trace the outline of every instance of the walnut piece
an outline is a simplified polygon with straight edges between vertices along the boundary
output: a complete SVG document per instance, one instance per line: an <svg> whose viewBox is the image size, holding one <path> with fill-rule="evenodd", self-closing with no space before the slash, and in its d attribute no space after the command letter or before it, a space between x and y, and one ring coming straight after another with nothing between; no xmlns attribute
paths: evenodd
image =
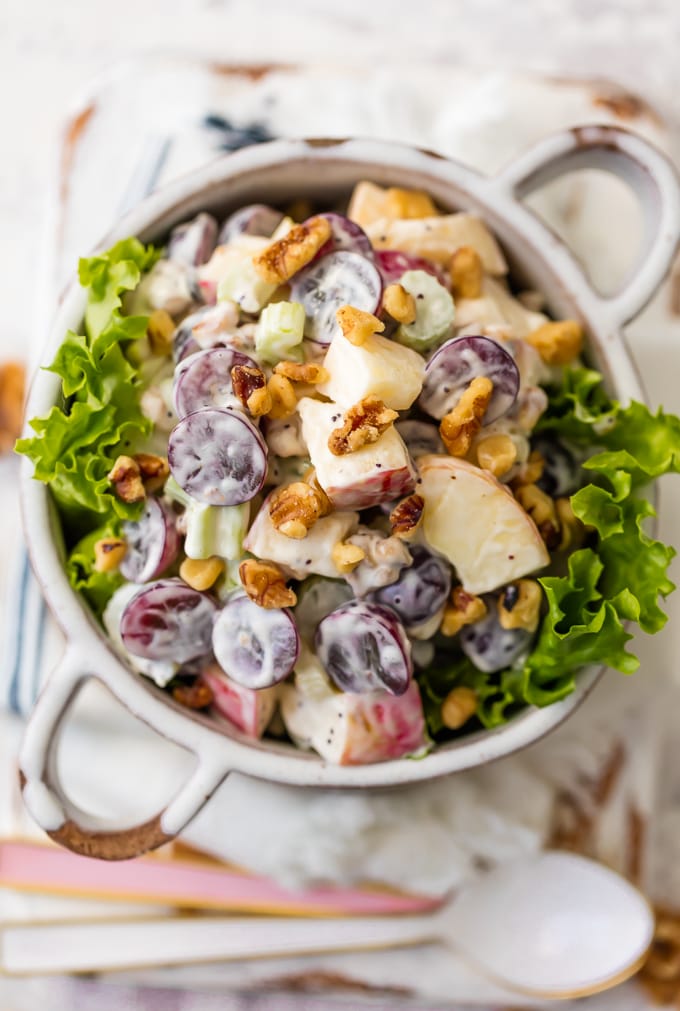
<svg viewBox="0 0 680 1011"><path fill-rule="evenodd" d="M551 365L566 365L573 361L581 352L583 345L583 328L577 320L564 320L555 322L547 322L526 336L525 341L536 349L544 362Z"/></svg>
<svg viewBox="0 0 680 1011"><path fill-rule="evenodd" d="M456 635L462 627L473 623L484 617L487 612L486 604L481 598L464 590L461 585L453 589L450 599L445 608L439 631L446 636Z"/></svg>
<svg viewBox="0 0 680 1011"><path fill-rule="evenodd" d="M146 491L142 480L140 467L134 458L121 454L116 460L112 469L108 475L108 479L112 483L116 496L123 501L130 503L141 501L146 498Z"/></svg>
<svg viewBox="0 0 680 1011"><path fill-rule="evenodd" d="M332 548L331 557L333 562L340 573L344 575L353 571L365 558L365 552L360 546L345 542L339 542Z"/></svg>
<svg viewBox="0 0 680 1011"><path fill-rule="evenodd" d="M410 540L415 534L422 520L425 502L419 494L412 494L399 502L390 514L389 519L392 535L404 540Z"/></svg>
<svg viewBox="0 0 680 1011"><path fill-rule="evenodd" d="M230 372L234 393L254 418L267 414L272 409L272 399L267 386L267 380L262 370L256 367L237 365L232 368Z"/></svg>
<svg viewBox="0 0 680 1011"><path fill-rule="evenodd" d="M190 684L181 683L174 686L172 690L172 695L176 702L190 709L198 710L206 708L213 703L213 691L203 678L199 677Z"/></svg>
<svg viewBox="0 0 680 1011"><path fill-rule="evenodd" d="M542 477L545 461L542 455L538 450L533 450L530 455L529 458L525 463L521 464L511 483L511 486L515 492L520 486L534 484Z"/></svg>
<svg viewBox="0 0 680 1011"><path fill-rule="evenodd" d="M552 550L558 546L560 540L559 527L555 506L553 499L535 484L520 485L515 490L515 496L517 500L534 521L547 547Z"/></svg>
<svg viewBox="0 0 680 1011"><path fill-rule="evenodd" d="M285 536L295 539L303 539L314 524L325 512L327 505L327 498L311 485L303 481L283 486L273 493L269 503L269 512L272 523L277 531Z"/></svg>
<svg viewBox="0 0 680 1011"><path fill-rule="evenodd" d="M328 447L334 455L339 456L354 452L369 444L376 442L398 417L398 413L386 407L382 400L370 394L345 412L343 425L333 430L328 439Z"/></svg>
<svg viewBox="0 0 680 1011"><path fill-rule="evenodd" d="M138 453L133 455L133 459L139 468L142 481L145 489L147 493L153 493L161 489L164 485L170 473L167 458L147 453Z"/></svg>
<svg viewBox="0 0 680 1011"><path fill-rule="evenodd" d="M102 573L116 570L125 555L127 548L125 540L120 538L111 537L98 540L94 545L95 561L95 570Z"/></svg>
<svg viewBox="0 0 680 1011"><path fill-rule="evenodd" d="M505 587L497 602L498 615L500 624L504 629L525 629L531 632L535 631L538 625L543 594L540 586L535 580L521 579Z"/></svg>
<svg viewBox="0 0 680 1011"><path fill-rule="evenodd" d="M173 348L173 337L176 327L174 320L166 309L157 309L150 313L146 331L150 349L154 355L171 355Z"/></svg>
<svg viewBox="0 0 680 1011"><path fill-rule="evenodd" d="M470 246L460 246L453 254L449 268L452 287L452 293L455 298L477 299L482 296L483 268L481 258L475 249Z"/></svg>
<svg viewBox="0 0 680 1011"><path fill-rule="evenodd" d="M316 216L299 225L294 225L286 235L272 243L259 253L254 256L252 262L258 274L267 283L280 285L286 282L312 259L331 236L331 227L326 218Z"/></svg>
<svg viewBox="0 0 680 1011"><path fill-rule="evenodd" d="M267 389L272 405L267 413L270 418L277 419L285 418L294 413L297 408L297 399L294 388L289 379L281 375L272 375L267 385Z"/></svg>
<svg viewBox="0 0 680 1011"><path fill-rule="evenodd" d="M297 602L296 594L292 589L286 586L286 577L280 568L275 564L254 559L247 559L240 564L239 573L243 587L249 598L259 606L266 609L275 609L294 606Z"/></svg>
<svg viewBox="0 0 680 1011"><path fill-rule="evenodd" d="M12 451L16 440L20 435L22 426L25 385L25 369L23 365L17 362L8 362L0 366L0 453Z"/></svg>
<svg viewBox="0 0 680 1011"><path fill-rule="evenodd" d="M562 551L575 549L582 545L585 539L586 529L584 525L575 515L569 497L556 498L554 503L560 530L560 541L557 548Z"/></svg>
<svg viewBox="0 0 680 1011"><path fill-rule="evenodd" d="M385 328L384 323L372 314L350 305L342 305L336 311L336 319L345 338L357 346L363 346L370 337L377 333L382 333Z"/></svg>
<svg viewBox="0 0 680 1011"><path fill-rule="evenodd" d="M330 514L333 510L333 506L325 491L319 483L315 467L310 467L303 475L303 481L311 486L317 494L321 510L320 515L322 517Z"/></svg>
<svg viewBox="0 0 680 1011"><path fill-rule="evenodd" d="M450 691L442 703L441 714L442 723L449 729L456 730L463 726L477 711L478 700L476 692L471 688L464 686L457 686Z"/></svg>
<svg viewBox="0 0 680 1011"><path fill-rule="evenodd" d="M383 292L383 307L389 314L394 319L398 322L408 325L414 322L416 318L416 303L413 295L406 290L401 284L397 283L386 287Z"/></svg>
<svg viewBox="0 0 680 1011"><path fill-rule="evenodd" d="M275 374L286 378L292 382L300 382L312 384L326 383L330 377L327 369L320 364L312 362L300 363L289 361L281 361L275 366L274 371Z"/></svg>
<svg viewBox="0 0 680 1011"><path fill-rule="evenodd" d="M439 431L448 453L453 456L464 457L469 452L473 439L480 429L483 417L493 393L493 384L488 377L480 376L472 380L453 409L441 421Z"/></svg>
<svg viewBox="0 0 680 1011"><path fill-rule="evenodd" d="M488 471L497 478L501 477L511 469L517 457L517 450L515 444L509 436L504 434L498 434L483 438L476 444L476 453L478 465L483 469Z"/></svg>
<svg viewBox="0 0 680 1011"><path fill-rule="evenodd" d="M225 566L223 561L215 555L205 559L198 559L186 558L182 563L179 570L179 575L189 586L198 591L204 591L212 587L224 570Z"/></svg>

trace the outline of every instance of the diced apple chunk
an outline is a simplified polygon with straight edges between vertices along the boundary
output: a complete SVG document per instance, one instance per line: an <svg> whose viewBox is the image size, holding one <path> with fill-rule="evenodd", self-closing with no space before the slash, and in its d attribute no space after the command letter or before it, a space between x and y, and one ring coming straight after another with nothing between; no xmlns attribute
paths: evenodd
<svg viewBox="0 0 680 1011"><path fill-rule="evenodd" d="M507 264L498 243L482 220L469 213L460 212L453 214L417 219L378 220L366 226L366 231L376 249L394 249L413 255L423 257L441 265L448 265L454 251L461 246L470 246L476 250L481 259L485 271L495 276L507 273Z"/></svg>
<svg viewBox="0 0 680 1011"><path fill-rule="evenodd" d="M375 442L343 456L335 456L328 447L328 439L332 431L342 425L343 411L339 405L303 398L298 404L303 434L318 481L335 507L359 509L372 507L410 493L415 486L416 474L405 444L394 427L390 427Z"/></svg>
<svg viewBox="0 0 680 1011"><path fill-rule="evenodd" d="M526 309L502 284L492 278L484 277L481 297L473 299L461 298L455 300L456 316L455 324L457 328L468 328L472 325L482 326L491 325L507 325L512 331L512 337L523 338L547 321L547 317L543 314Z"/></svg>
<svg viewBox="0 0 680 1011"><path fill-rule="evenodd" d="M244 548L261 559L277 563L291 578L302 579L313 574L333 578L339 578L339 572L331 557L331 550L334 544L343 541L357 529L359 517L356 512L338 511L317 520L304 538L298 539L285 536L275 528L270 517L267 498L262 505L244 542Z"/></svg>
<svg viewBox="0 0 680 1011"><path fill-rule="evenodd" d="M361 346L353 344L342 335L338 335L332 340L323 363L329 374L329 381L318 386L319 392L343 407L348 408L366 396L374 395L381 399L387 407L397 410L407 410L420 394L424 378L425 362L421 354L379 335L373 335Z"/></svg>
<svg viewBox="0 0 680 1011"><path fill-rule="evenodd" d="M227 676L217 664L212 664L203 669L202 676L213 692L213 705L220 714L251 738L258 739L262 737L273 716L278 700L280 690L278 686L257 690L250 689L235 682Z"/></svg>
<svg viewBox="0 0 680 1011"><path fill-rule="evenodd" d="M299 746L316 750L326 761L341 765L360 765L401 758L408 755L422 754L431 744L426 731L421 699L417 684L412 682L406 693L398 697L383 692L363 694L338 693L319 699L306 697L292 685L286 684L281 687L281 712L287 731Z"/></svg>
<svg viewBox="0 0 680 1011"><path fill-rule="evenodd" d="M489 473L461 459L439 455L420 457L419 466L421 480L417 491L424 498L423 529L425 538L432 548L444 555L453 565L464 588L474 594L489 592L544 567L550 560L546 547L534 522L509 491Z"/></svg>

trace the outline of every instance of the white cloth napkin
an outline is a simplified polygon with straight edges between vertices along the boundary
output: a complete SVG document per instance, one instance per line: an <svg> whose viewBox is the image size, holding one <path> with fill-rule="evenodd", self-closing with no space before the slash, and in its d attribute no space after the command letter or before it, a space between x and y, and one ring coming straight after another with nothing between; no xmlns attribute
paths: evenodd
<svg viewBox="0 0 680 1011"><path fill-rule="evenodd" d="M644 668L634 679L608 674L584 707L548 740L493 766L431 784L380 793L325 792L279 787L232 775L185 833L186 840L223 858L291 883L376 880L440 895L474 873L481 864L536 850L575 820L588 825L582 845L624 870L631 866L630 817L648 820L652 814L658 738L657 708L671 676L680 626L679 606L672 604L676 622L654 642L637 642ZM115 216L156 186L227 149L271 136L358 134L409 141L441 151L488 172L553 130L588 121L620 121L593 86L473 74L441 67L349 71L317 68L271 72L258 79L220 73L197 64L158 61L115 76L89 101L80 134L69 141L69 171L51 216L58 225L43 261L53 284L43 312L49 317L56 291ZM62 748L66 782L71 783L74 800L97 811L146 819L169 796L190 765L188 757L125 715L103 689L91 685L79 697ZM0 679L0 703L24 717L63 645L20 552L12 550L18 539L10 461L0 488L5 557L12 556L14 572L0 580L0 600L9 616ZM635 209L617 184L589 173L549 188L531 201L589 264L597 281L606 286L625 272L638 231ZM668 409L679 408L673 379L679 358L671 343L672 325L663 295L635 326L635 354L654 401L665 398ZM13 781L4 795L14 799L0 808L0 831L12 835L34 831L17 802ZM679 488L666 497L661 536L680 544ZM630 125L666 148L671 143L662 125L644 111ZM0 735L0 771L11 767L13 734ZM601 777L616 765L615 788L602 805ZM135 787L144 771L144 796Z"/></svg>

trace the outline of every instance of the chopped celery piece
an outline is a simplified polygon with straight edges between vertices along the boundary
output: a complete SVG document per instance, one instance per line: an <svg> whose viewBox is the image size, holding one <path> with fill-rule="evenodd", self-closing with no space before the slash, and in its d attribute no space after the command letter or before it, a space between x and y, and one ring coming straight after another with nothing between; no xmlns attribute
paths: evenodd
<svg viewBox="0 0 680 1011"><path fill-rule="evenodd" d="M190 506L194 500L184 491L171 474L168 477L164 486L164 494L173 501L178 503L186 508Z"/></svg>
<svg viewBox="0 0 680 1011"><path fill-rule="evenodd" d="M455 317L455 308L451 294L429 273L420 270L406 271L398 282L414 297L416 308L416 319L410 324L401 324L396 332L395 339L400 343L418 352L426 351L440 343L447 337Z"/></svg>
<svg viewBox="0 0 680 1011"><path fill-rule="evenodd" d="M266 282L258 273L253 264L251 257L247 257L232 266L219 283L217 291L218 302L227 301L232 301L238 304L242 310L248 313L257 313L266 305L276 289L277 285Z"/></svg>
<svg viewBox="0 0 680 1011"><path fill-rule="evenodd" d="M249 520L250 506L249 502L233 506L216 506L208 505L191 500L186 512L186 525L185 552L189 558L200 559L216 556L226 559L240 559L243 550L242 546Z"/></svg>
<svg viewBox="0 0 680 1011"><path fill-rule="evenodd" d="M304 333L305 311L301 303L282 301L268 305L261 314L256 333L256 353L264 361L273 365L284 359L303 361L302 342Z"/></svg>

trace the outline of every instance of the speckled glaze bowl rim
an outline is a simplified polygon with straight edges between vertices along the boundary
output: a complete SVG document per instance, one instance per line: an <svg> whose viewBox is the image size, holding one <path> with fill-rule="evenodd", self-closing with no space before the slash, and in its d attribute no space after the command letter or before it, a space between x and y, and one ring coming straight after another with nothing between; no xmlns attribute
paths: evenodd
<svg viewBox="0 0 680 1011"><path fill-rule="evenodd" d="M580 317L590 335L593 353L611 388L622 399L645 399L620 328L644 306L668 271L680 230L680 200L676 175L664 156L640 138L615 128L591 126L551 136L495 177L486 177L439 155L398 144L356 139L274 141L225 156L155 193L119 222L98 248L134 233L145 241L161 238L175 224L202 209L213 210L255 199L273 202L285 195L346 189L360 177L426 189L445 207L479 212L511 257L547 297L553 312ZM132 671L117 657L81 598L70 588L64 571L56 511L47 488L31 478L32 466L25 460L21 480L22 511L31 560L50 607L68 640L65 657L49 678L26 731L19 763L25 800L36 821L57 840L77 851L112 858L134 855L174 837L231 770L282 783L343 788L389 787L420 781L478 766L527 746L557 726L582 702L602 672L598 667L580 672L574 694L544 709L527 709L499 728L479 732L439 746L421 760L395 760L363 766L335 766L310 753L270 741L252 741L239 732L178 707L169 696ZM164 736L197 754L196 770L165 810L141 826L113 829L74 807L58 778L55 741L71 700L87 677L99 678L129 710ZM592 290L578 263L560 240L521 203L524 196L564 172L595 166L626 179L638 195L646 224L645 246L634 274L617 294L607 299ZM84 310L84 292L74 284L67 292L58 311L42 360L48 364L68 328L80 328ZM59 398L59 378L42 370L33 383L26 416L44 415Z"/></svg>

